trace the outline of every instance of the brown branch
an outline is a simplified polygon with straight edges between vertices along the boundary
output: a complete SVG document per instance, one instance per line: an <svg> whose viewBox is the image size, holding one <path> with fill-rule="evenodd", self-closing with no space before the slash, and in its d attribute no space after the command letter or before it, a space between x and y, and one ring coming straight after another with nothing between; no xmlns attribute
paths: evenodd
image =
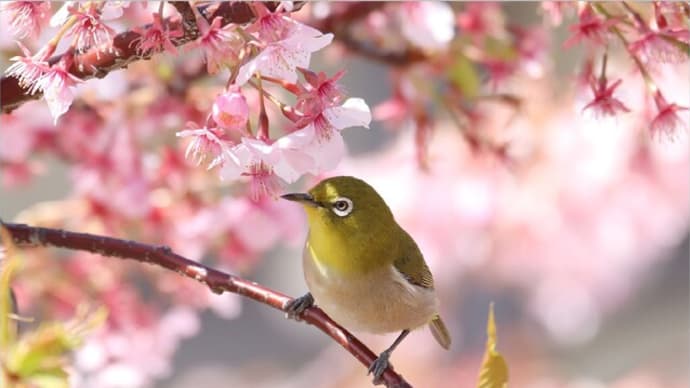
<svg viewBox="0 0 690 388"><path fill-rule="evenodd" d="M81 79L102 78L110 72L127 67L130 63L144 59L148 59L155 53L137 53L136 44L132 43L142 36L132 30L128 30L114 36L111 42L102 46L92 48L81 54L75 54L73 63L69 69L70 73ZM0 80L0 101L3 113L9 113L29 100L41 98L42 93L38 92L33 95L29 94L27 88L20 86L16 78L4 76ZM198 8L199 12L210 20L220 15L223 25L231 23L243 24L251 22L254 18L253 11L247 3L239 2L221 3L209 16L206 12L212 8L208 6ZM192 9L188 2L170 2L178 11L182 17L182 21L177 17L167 17L164 22L169 24L171 28L179 28L181 23L184 35L171 41L177 48L196 39L199 33ZM50 58L49 63L53 64L58 62L67 53L63 53ZM270 10L278 6L276 2L266 2ZM302 4L296 4L294 11L298 10Z"/></svg>
<svg viewBox="0 0 690 388"><path fill-rule="evenodd" d="M89 252L111 257L134 260L159 266L200 282L215 293L232 292L249 298L284 312L287 303L293 299L256 283L214 269L176 254L168 246L154 246L133 241L83 233L70 232L64 230L9 223L0 223L9 231L15 244L20 247L49 246ZM305 322L315 326L343 347L368 368L378 357L353 335L332 320L317 306L305 310L301 317ZM389 366L382 376L382 383L388 387L412 387Z"/></svg>

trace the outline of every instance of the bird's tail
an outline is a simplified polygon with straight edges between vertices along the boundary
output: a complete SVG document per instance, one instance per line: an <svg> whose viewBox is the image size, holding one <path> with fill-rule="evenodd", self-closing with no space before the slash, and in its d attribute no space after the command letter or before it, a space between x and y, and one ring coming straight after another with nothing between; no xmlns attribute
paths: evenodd
<svg viewBox="0 0 690 388"><path fill-rule="evenodd" d="M430 330L434 337L441 346L445 349L449 349L451 343L451 339L450 334L447 328L439 315L435 315L429 323Z"/></svg>

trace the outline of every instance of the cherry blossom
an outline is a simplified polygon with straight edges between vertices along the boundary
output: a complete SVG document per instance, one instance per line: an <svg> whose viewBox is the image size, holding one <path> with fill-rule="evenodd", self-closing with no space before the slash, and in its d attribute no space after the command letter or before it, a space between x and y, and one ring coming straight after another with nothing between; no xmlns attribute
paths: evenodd
<svg viewBox="0 0 690 388"><path fill-rule="evenodd" d="M420 2L405 2L399 5L400 13L399 15L402 35L415 46L428 50L439 50L445 48L455 35L454 30L455 25L454 15L450 5L444 2L432 1L424 1Z"/></svg>
<svg viewBox="0 0 690 388"><path fill-rule="evenodd" d="M145 29L135 28L133 31L138 33L142 36L132 42L135 46L139 54L160 51L166 51L172 54L177 54L177 50L171 39L182 37L184 33L180 30L170 30L168 26L164 26L164 23L160 14L154 12L152 15L153 19L153 23Z"/></svg>
<svg viewBox="0 0 690 388"><path fill-rule="evenodd" d="M115 33L114 29L104 23L101 19L101 14L97 4L91 3L87 5L74 4L68 8L69 14L77 19L75 24L70 30L69 35L75 36L76 46L77 50L82 52L92 47L97 47L108 42Z"/></svg>
<svg viewBox="0 0 690 388"><path fill-rule="evenodd" d="M14 63L5 70L5 74L18 79L20 85L26 88L30 94L34 94L41 89L39 81L43 74L48 70L47 55L40 52L34 55L20 42L17 43L25 56L15 56L9 59Z"/></svg>
<svg viewBox="0 0 690 388"><path fill-rule="evenodd" d="M592 101L585 105L583 111L590 109L596 117L610 116L614 116L619 112L629 112L630 110L619 100L613 96L615 89L621 84L622 80L619 79L609 85L607 78L603 76L595 80L593 77L590 81L590 86L594 97Z"/></svg>
<svg viewBox="0 0 690 388"><path fill-rule="evenodd" d="M337 82L344 76L345 72L340 71L330 78L323 72L316 73L303 68L297 68L307 81L306 85L300 85L300 91L297 96L297 102L294 106L306 115L321 109L325 106L331 106L339 104L345 96L344 92L342 88Z"/></svg>
<svg viewBox="0 0 690 388"><path fill-rule="evenodd" d="M348 98L341 106L329 107L315 117L311 118L305 127L286 136L297 144L303 145L305 151L314 158L315 166L311 172L315 174L332 169L342 158L345 153L345 145L340 131L348 127L361 126L368 128L371 118L371 111L362 98Z"/></svg>
<svg viewBox="0 0 690 388"><path fill-rule="evenodd" d="M264 46L258 54L240 68L236 81L236 85L244 85L254 74L258 73L262 75L284 80L293 84L297 79L296 69L299 67L308 68L312 53L321 49L330 44L333 38L333 34L323 34L316 29L297 22L291 19L283 17L285 33L277 40L269 40L264 42Z"/></svg>
<svg viewBox="0 0 690 388"><path fill-rule="evenodd" d="M191 122L187 124L188 129L176 133L177 137L185 138L186 137L192 137L192 139L188 144L185 153L185 158L191 159L196 165L200 165L204 161L210 156L212 159L208 166L208 170L216 166L224 164L226 157L233 154L226 152L229 145L223 140L224 132L221 128L204 126L200 128L196 123Z"/></svg>
<svg viewBox="0 0 690 388"><path fill-rule="evenodd" d="M311 140L298 131L289 135L281 137L271 144L268 144L264 141L245 138L241 141L251 155L266 165L270 166L275 174L286 182L291 183L295 181L301 176L305 174L316 170L316 166L314 158L309 152L307 148Z"/></svg>
<svg viewBox="0 0 690 388"><path fill-rule="evenodd" d="M615 25L618 21L617 19L605 19L595 13L590 4L586 3L582 3L578 16L578 23L569 27L571 34L569 38L564 43L564 48L569 48L582 41L586 41L596 45L605 45L607 38L607 34L610 27Z"/></svg>
<svg viewBox="0 0 690 388"><path fill-rule="evenodd" d="M279 150L267 144L262 140L243 138L241 143L225 151L235 163L225 163L221 170L221 178L225 180L235 180L241 177L245 177L249 178L250 194L251 198L256 201L264 197L275 197L285 185L285 181L278 176L275 171L274 166L281 162L281 155Z"/></svg>
<svg viewBox="0 0 690 388"><path fill-rule="evenodd" d="M217 72L224 66L234 63L237 57L237 53L234 47L238 39L232 31L232 24L225 27L221 26L221 18L216 16L210 25L204 18L197 18L197 25L202 35L197 39L197 45L203 50L208 72L212 74Z"/></svg>
<svg viewBox="0 0 690 388"><path fill-rule="evenodd" d="M212 108L212 116L217 125L225 129L232 130L243 130L248 121L249 109L246 99L238 88L233 87L227 92L217 96Z"/></svg>
<svg viewBox="0 0 690 388"><path fill-rule="evenodd" d="M669 28L658 30L647 28L645 32L636 40L630 43L629 47L632 52L638 54L646 61L653 61L669 63L680 63L688 59L687 49L682 46L684 42L686 46L690 41L690 31L686 28L673 29Z"/></svg>
<svg viewBox="0 0 690 388"><path fill-rule="evenodd" d="M58 119L70 108L75 96L75 87L81 80L70 73L68 70L72 60L70 55L65 55L61 61L47 69L37 83L39 89L43 91L45 99L49 106L55 125Z"/></svg>
<svg viewBox="0 0 690 388"><path fill-rule="evenodd" d="M51 1L7 1L0 5L0 12L5 12L9 14L10 22L10 30L17 39L22 39L28 36L35 37L40 33L42 25L47 18L51 5Z"/></svg>
<svg viewBox="0 0 690 388"><path fill-rule="evenodd" d="M668 103L661 93L662 92L657 91L654 96L654 101L658 111L657 115L651 121L650 125L651 135L658 137L665 137L670 140L674 139L679 129L683 129L687 127L687 121L684 120L677 114L681 111L689 111L688 107L680 106L674 103Z"/></svg>
<svg viewBox="0 0 690 388"><path fill-rule="evenodd" d="M250 164L248 171L245 172L241 175L250 177L250 195L252 199L256 201L262 198L267 197L276 198L278 194L282 191L285 186L283 182L275 173L271 167L261 162Z"/></svg>

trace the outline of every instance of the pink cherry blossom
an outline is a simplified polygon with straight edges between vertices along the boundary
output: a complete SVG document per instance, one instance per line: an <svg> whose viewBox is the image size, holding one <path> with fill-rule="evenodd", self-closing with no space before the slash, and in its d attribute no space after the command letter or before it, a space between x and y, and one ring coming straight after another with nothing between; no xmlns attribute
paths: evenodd
<svg viewBox="0 0 690 388"><path fill-rule="evenodd" d="M217 125L225 129L232 130L243 130L247 123L249 114L249 107L245 98L238 88L231 88L228 92L218 95L216 98L212 108L212 116Z"/></svg>
<svg viewBox="0 0 690 388"><path fill-rule="evenodd" d="M303 150L314 158L314 167L312 173L317 174L334 168L345 154L345 145L340 131L348 127L361 126L368 128L371 118L370 109L364 100L359 98L348 98L341 106L329 107L315 117L303 128L286 136L291 140L295 139L295 144L303 144Z"/></svg>
<svg viewBox="0 0 690 388"><path fill-rule="evenodd" d="M70 108L75 96L75 88L78 83L83 81L69 73L68 69L71 65L72 57L66 54L58 63L46 70L37 83L39 89L43 91L45 100L48 104L51 113L54 119L54 124L57 124L57 120Z"/></svg>
<svg viewBox="0 0 690 388"><path fill-rule="evenodd" d="M330 44L333 38L333 34L323 34L316 29L297 22L286 17L282 17L286 24L284 36L279 40L263 42L265 45L261 52L240 68L236 81L236 85L243 85L256 73L294 83L297 79L296 69L299 67L308 68L310 61L311 53L319 50Z"/></svg>
<svg viewBox="0 0 690 388"><path fill-rule="evenodd" d="M277 176L289 183L296 181L299 177L306 173L314 171L315 167L315 163L314 159L308 152L307 147L311 140L300 133L295 133L281 137L270 145L264 141L246 138L242 138L242 142L252 156L265 164L270 165Z"/></svg>
<svg viewBox="0 0 690 388"><path fill-rule="evenodd" d="M9 60L15 62L5 70L5 75L13 77L18 79L19 85L27 89L30 94L34 94L41 89L38 82L43 74L48 70L48 66L46 52L40 52L35 55L31 55L30 51L20 42L17 43L25 56L14 56Z"/></svg>
<svg viewBox="0 0 690 388"><path fill-rule="evenodd" d="M169 26L165 25L160 14L154 12L152 15L154 22L145 29L136 28L132 30L138 33L142 36L132 41L139 55L146 53L151 53L159 51L166 51L172 54L177 54L177 49L170 39L178 38L183 36L183 31L177 29L173 30L169 30Z"/></svg>
<svg viewBox="0 0 690 388"><path fill-rule="evenodd" d="M341 86L337 83L346 72L340 71L330 78L323 72L315 73L307 69L301 68L297 68L303 75L307 83L299 86L300 91L297 97L297 102L294 106L305 115L309 115L321 111L324 107L333 106L341 103L345 95Z"/></svg>
<svg viewBox="0 0 690 388"><path fill-rule="evenodd" d="M192 137L185 151L185 158L190 159L197 165L199 165L210 156L212 159L208 166L208 170L219 165L224 165L227 157L232 155L227 152L229 145L226 141L222 140L224 133L221 128L212 127L210 128L205 126L201 128L195 123L191 122L187 124L190 129L177 132L176 136L181 138L188 137Z"/></svg>
<svg viewBox="0 0 690 388"><path fill-rule="evenodd" d="M250 195L253 200L258 201L259 199L267 197L272 198L276 198L278 194L282 191L285 186L284 182L276 175L272 168L264 163L260 162L258 163L250 164L248 171L243 173L242 175L250 178Z"/></svg>
<svg viewBox="0 0 690 388"><path fill-rule="evenodd" d="M680 43L684 43L687 45L690 40L690 33L687 28L655 30L648 28L638 39L630 43L629 47L632 52L641 56L646 61L651 61L667 63L680 63L685 61L688 57L687 48L684 48L679 45L672 42L674 40Z"/></svg>
<svg viewBox="0 0 690 388"><path fill-rule="evenodd" d="M76 47L78 51L82 52L92 47L97 47L110 41L115 32L115 30L104 23L101 19L101 14L97 4L93 3L86 5L74 4L67 9L71 15L78 19L68 34L76 38Z"/></svg>
<svg viewBox="0 0 690 388"><path fill-rule="evenodd" d="M197 45L203 50L208 72L212 74L216 73L220 68L236 61L237 53L234 47L238 39L232 31L233 25L221 26L221 18L216 16L210 25L204 18L198 18L197 22L201 35L197 40Z"/></svg>
<svg viewBox="0 0 690 388"><path fill-rule="evenodd" d="M652 136L659 137L663 136L670 140L674 139L678 130L687 127L687 121L678 116L678 112L683 111L688 111L690 108L680 106L674 103L668 103L659 90L654 94L654 101L656 105L658 112L651 122L650 124L650 128Z"/></svg>
<svg viewBox="0 0 690 388"><path fill-rule="evenodd" d="M250 194L252 199L256 201L264 197L275 197L285 185L285 181L278 176L273 167L280 162L281 155L278 149L267 144L262 140L243 138L241 143L225 152L230 155L234 162L224 164L221 170L221 178L225 180L235 180L241 177L249 177Z"/></svg>
<svg viewBox="0 0 690 388"><path fill-rule="evenodd" d="M622 80L619 79L609 85L607 78L602 76L597 80L592 78L590 81L590 85L594 98L583 108L583 112L590 109L596 117L610 116L614 116L619 112L629 112L630 110L619 100L613 96L615 89L621 84Z"/></svg>
<svg viewBox="0 0 690 388"><path fill-rule="evenodd" d="M582 41L587 41L592 44L597 45L605 45L609 28L617 23L618 19L605 19L595 13L591 5L583 2L578 16L579 22L569 27L571 34L569 38L564 43L564 48L569 48Z"/></svg>
<svg viewBox="0 0 690 388"><path fill-rule="evenodd" d="M444 2L430 1L421 1L419 2L402 2L399 6L399 16L402 34L409 42L418 47L427 50L440 50L446 48L448 44L453 38L455 34L454 30L455 24L454 15L450 5Z"/></svg>
<svg viewBox="0 0 690 388"><path fill-rule="evenodd" d="M671 63L679 63L685 61L688 57L688 43L690 43L690 34L687 24L687 20L681 16L679 24L677 15L683 13L680 8L676 8L664 2L653 2L654 18L647 23L640 17L635 18L637 30L642 34L628 46L631 52L640 56L643 60L648 61ZM667 15L672 19L670 24ZM635 11L630 8L631 13Z"/></svg>
<svg viewBox="0 0 690 388"><path fill-rule="evenodd" d="M9 14L10 22L10 30L15 37L22 40L28 36L37 37L41 30L41 25L46 19L52 3L48 1L8 1L0 5L0 12L5 12Z"/></svg>
<svg viewBox="0 0 690 388"><path fill-rule="evenodd" d="M296 131L273 142L266 140L243 137L241 143L226 149L225 152L229 154L228 159L233 161L224 164L220 172L222 180L236 180L242 177L249 177L252 196L255 200L264 196L274 197L285 184L293 182L306 173L317 171L317 165L309 147L314 139L304 135L304 131Z"/></svg>
<svg viewBox="0 0 690 388"><path fill-rule="evenodd" d="M263 3L256 3L252 6L258 17L257 21L252 25L247 28L247 32L257 32L259 39L266 41L278 41L283 39L288 35L290 26L289 18L285 17L280 13L271 13Z"/></svg>

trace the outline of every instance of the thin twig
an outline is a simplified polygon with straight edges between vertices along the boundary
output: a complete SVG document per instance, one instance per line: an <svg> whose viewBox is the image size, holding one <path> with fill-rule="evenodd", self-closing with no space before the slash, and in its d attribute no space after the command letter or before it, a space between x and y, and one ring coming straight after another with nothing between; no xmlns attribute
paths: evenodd
<svg viewBox="0 0 690 388"><path fill-rule="evenodd" d="M36 227L22 224L0 223L9 231L15 244L20 247L49 246L94 253L105 256L133 260L159 266L200 282L215 293L232 292L249 298L284 312L287 303L293 299L288 296L255 283L214 269L176 254L168 246L155 246L133 241L83 233L72 232L59 229ZM349 352L364 365L368 368L378 356L354 336L331 319L317 307L308 308L302 315L301 319L317 328L329 336ZM382 383L387 387L412 387L389 366L382 376Z"/></svg>

